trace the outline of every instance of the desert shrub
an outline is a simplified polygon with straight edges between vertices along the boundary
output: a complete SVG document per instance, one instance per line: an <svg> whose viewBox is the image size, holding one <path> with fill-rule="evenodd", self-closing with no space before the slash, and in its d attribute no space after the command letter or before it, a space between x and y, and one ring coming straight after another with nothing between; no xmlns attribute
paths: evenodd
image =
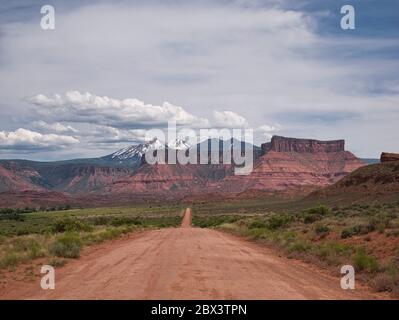
<svg viewBox="0 0 399 320"><path fill-rule="evenodd" d="M142 221L136 218L127 217L124 217L120 218L116 218L112 219L110 224L113 226L131 225L142 225Z"/></svg>
<svg viewBox="0 0 399 320"><path fill-rule="evenodd" d="M355 235L366 234L374 230L372 226L368 225L361 224L353 226L344 229L341 233L341 238L343 239L351 237Z"/></svg>
<svg viewBox="0 0 399 320"><path fill-rule="evenodd" d="M61 267L65 265L66 263L66 261L62 259L60 259L56 257L57 258L53 258L47 263L50 265L54 267Z"/></svg>
<svg viewBox="0 0 399 320"><path fill-rule="evenodd" d="M371 286L375 291L380 292L388 291L392 291L395 285L394 279L389 275L385 273L378 273L371 281Z"/></svg>
<svg viewBox="0 0 399 320"><path fill-rule="evenodd" d="M267 228L267 223L265 221L259 220L254 220L256 221L252 221L249 225L248 227L249 229L262 228Z"/></svg>
<svg viewBox="0 0 399 320"><path fill-rule="evenodd" d="M387 213L383 212L385 213L380 213L370 218L369 225L370 229L375 230L379 230L377 231L382 232L386 229L384 228L389 228L391 223L391 220L397 216L392 214Z"/></svg>
<svg viewBox="0 0 399 320"><path fill-rule="evenodd" d="M270 231L268 229L264 228L254 228L252 229L248 229L244 234L244 235L256 240L259 239L269 239L270 235L269 233Z"/></svg>
<svg viewBox="0 0 399 320"><path fill-rule="evenodd" d="M341 263L343 259L347 259L353 252L353 248L349 245L337 242L338 241L330 241L318 245L313 247L312 252L315 255L320 258L324 261L331 265L337 265Z"/></svg>
<svg viewBox="0 0 399 320"><path fill-rule="evenodd" d="M303 241L297 240L296 240L288 246L288 252L292 253L295 252L305 252L310 250L311 249L311 245Z"/></svg>
<svg viewBox="0 0 399 320"><path fill-rule="evenodd" d="M0 268L4 268L11 267L18 265L21 261L22 259L20 255L15 252L7 252L4 256L0 261Z"/></svg>
<svg viewBox="0 0 399 320"><path fill-rule="evenodd" d="M304 213L312 215L319 215L324 216L330 213L331 209L326 206L322 205L318 205L304 211Z"/></svg>
<svg viewBox="0 0 399 320"><path fill-rule="evenodd" d="M377 262L374 258L369 256L365 253L364 249L358 249L356 253L353 258L353 261L356 271L363 271L374 272L378 271L379 267Z"/></svg>
<svg viewBox="0 0 399 320"><path fill-rule="evenodd" d="M50 252L54 255L59 257L72 258L78 258L80 255L80 250L82 246L81 240L78 234L74 233L66 233L56 238L55 242L50 246Z"/></svg>
<svg viewBox="0 0 399 320"><path fill-rule="evenodd" d="M274 215L269 218L267 222L267 226L268 228L273 230L288 226L294 219L295 218L291 215L287 214L277 214L279 215Z"/></svg>
<svg viewBox="0 0 399 320"><path fill-rule="evenodd" d="M311 224L317 221L322 219L322 216L320 215L308 214L304 214L303 217L303 222L306 224Z"/></svg>
<svg viewBox="0 0 399 320"><path fill-rule="evenodd" d="M109 216L102 215L100 216L91 217L88 219L89 223L97 226L98 225L107 225L113 218Z"/></svg>
<svg viewBox="0 0 399 320"><path fill-rule="evenodd" d="M84 236L83 237L83 241L85 244L89 244L102 242L106 240L109 240L114 239L124 234L131 232L133 228L134 227L125 225L123 226L115 227L113 226L109 227L102 231L97 233L91 233Z"/></svg>
<svg viewBox="0 0 399 320"><path fill-rule="evenodd" d="M77 219L65 218L64 219L60 219L55 222L52 227L53 232L57 233L68 232L88 231L92 231L92 226Z"/></svg>
<svg viewBox="0 0 399 320"><path fill-rule="evenodd" d="M327 225L322 224L318 223L317 225L316 223L314 230L316 234L325 234L329 233L330 229Z"/></svg>
<svg viewBox="0 0 399 320"><path fill-rule="evenodd" d="M237 224L231 223L224 223L220 225L220 228L226 230L233 231L237 231L239 230L239 226L235 225Z"/></svg>
<svg viewBox="0 0 399 320"><path fill-rule="evenodd" d="M347 229L342 230L341 234L341 238L344 239L348 238L352 236L351 229L345 228Z"/></svg>
<svg viewBox="0 0 399 320"><path fill-rule="evenodd" d="M202 228L215 227L216 227L224 223L233 223L237 221L243 217L237 216L226 215L208 216L199 216L194 215L192 219L193 226L194 225Z"/></svg>
<svg viewBox="0 0 399 320"><path fill-rule="evenodd" d="M24 254L22 255L27 256L32 259L44 256L45 254L45 250L37 240L30 238L16 238L9 242L9 245L14 252Z"/></svg>

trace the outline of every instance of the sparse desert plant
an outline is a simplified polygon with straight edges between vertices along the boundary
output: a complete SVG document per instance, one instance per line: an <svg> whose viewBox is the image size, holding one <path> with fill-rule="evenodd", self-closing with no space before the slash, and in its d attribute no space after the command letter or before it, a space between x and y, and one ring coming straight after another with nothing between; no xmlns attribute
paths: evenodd
<svg viewBox="0 0 399 320"><path fill-rule="evenodd" d="M328 234L330 232L330 228L326 225L319 223L315 225L314 229L316 234Z"/></svg>
<svg viewBox="0 0 399 320"><path fill-rule="evenodd" d="M324 205L318 204L320 205L315 206L304 211L305 213L313 215L319 215L323 216L328 214L331 212L330 208Z"/></svg>
<svg viewBox="0 0 399 320"><path fill-rule="evenodd" d="M374 272L378 271L379 268L378 263L376 259L367 255L364 250L365 249L359 248L353 258L353 262L356 270L359 271L363 271Z"/></svg>
<svg viewBox="0 0 399 320"><path fill-rule="evenodd" d="M366 234L374 230L372 226L363 224L357 224L359 225L352 226L344 229L341 233L341 238L343 239L351 237L355 235Z"/></svg>
<svg viewBox="0 0 399 320"><path fill-rule="evenodd" d="M288 246L288 252L292 253L295 252L299 253L308 251L311 249L311 245L305 242L300 240L296 240Z"/></svg>
<svg viewBox="0 0 399 320"><path fill-rule="evenodd" d="M262 220L255 220L251 222L248 227L249 229L262 228L267 228L268 225L267 225L266 221Z"/></svg>
<svg viewBox="0 0 399 320"><path fill-rule="evenodd" d="M50 265L54 267L61 267L65 265L66 263L67 262L63 259L62 259L55 257L56 258L52 258L48 263Z"/></svg>
<svg viewBox="0 0 399 320"><path fill-rule="evenodd" d="M50 252L54 255L59 257L72 258L77 258L80 256L80 252L82 245L81 239L78 234L74 233L67 233L57 237L55 241L50 248Z"/></svg>
<svg viewBox="0 0 399 320"><path fill-rule="evenodd" d="M14 267L20 263L22 259L20 255L15 252L9 252L5 254L5 255L0 261L0 268Z"/></svg>
<svg viewBox="0 0 399 320"><path fill-rule="evenodd" d="M378 273L371 281L371 286L375 291L380 292L388 291L392 291L395 286L395 282L393 278L389 275L386 273Z"/></svg>
<svg viewBox="0 0 399 320"><path fill-rule="evenodd" d="M273 230L288 226L294 219L294 218L292 215L288 214L275 214L269 218L267 222L267 226L268 228Z"/></svg>
<svg viewBox="0 0 399 320"><path fill-rule="evenodd" d="M67 218L62 218L64 219L60 219L55 222L52 228L55 233L70 232L87 231L91 231L93 227L84 222L77 219Z"/></svg>
<svg viewBox="0 0 399 320"><path fill-rule="evenodd" d="M303 222L306 224L311 224L317 221L322 219L322 216L320 215L310 214L307 213L303 214Z"/></svg>

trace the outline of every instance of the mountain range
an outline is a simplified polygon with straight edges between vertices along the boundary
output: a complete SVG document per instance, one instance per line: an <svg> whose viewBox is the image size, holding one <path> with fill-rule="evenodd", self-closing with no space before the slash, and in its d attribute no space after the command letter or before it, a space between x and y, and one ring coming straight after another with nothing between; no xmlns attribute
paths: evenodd
<svg viewBox="0 0 399 320"><path fill-rule="evenodd" d="M178 199L204 194L236 194L256 190L264 192L279 192L288 193L312 189L318 187L331 185L356 169L366 164L344 148L345 140L323 141L273 136L270 142L264 143L261 147L253 146L254 167L252 173L246 176L234 175L234 164L190 164L184 165L159 164L151 165L145 162L144 154L149 151L172 149L177 150L187 150L191 147L182 139L166 145L156 139L145 143L124 148L104 157L50 162L40 162L24 160L0 160L0 200L0 206L15 206L40 203L40 199L54 198L55 203L57 197L63 202L79 203L84 206L87 198L95 202L118 202L122 197L127 201L140 201L157 198L166 199ZM215 143L219 145L219 154L213 154L209 151L208 157L222 158L223 151L239 144L245 149L245 143L237 140L222 140L208 139L195 146L198 154L206 145L210 146ZM87 205L94 204L87 200ZM30 201L22 201L26 198Z"/></svg>

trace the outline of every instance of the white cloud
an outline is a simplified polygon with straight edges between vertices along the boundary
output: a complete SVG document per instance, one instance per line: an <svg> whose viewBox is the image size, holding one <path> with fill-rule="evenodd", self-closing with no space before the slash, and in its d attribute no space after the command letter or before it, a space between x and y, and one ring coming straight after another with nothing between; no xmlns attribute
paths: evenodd
<svg viewBox="0 0 399 320"><path fill-rule="evenodd" d="M137 129L125 130L107 126L95 126L94 130L92 130L82 133L87 136L90 143L120 143L131 144L140 143L146 140L146 130L142 129Z"/></svg>
<svg viewBox="0 0 399 320"><path fill-rule="evenodd" d="M54 150L78 143L80 141L73 137L69 136L53 134L43 134L25 129L20 128L13 132L0 131L0 149L17 150L33 150L54 149Z"/></svg>
<svg viewBox="0 0 399 320"><path fill-rule="evenodd" d="M232 128L243 128L248 126L248 123L246 119L238 114L234 112L230 111L214 111L215 125L219 127Z"/></svg>
<svg viewBox="0 0 399 320"><path fill-rule="evenodd" d="M42 116L59 121L69 121L120 127L150 126L157 125L163 125L170 121L175 121L180 125L185 125L197 127L206 127L210 125L207 119L194 116L181 107L165 102L160 106L149 104L134 98L127 98L122 100L106 97L108 96L98 96L87 92L82 94L78 91L69 91L63 96L56 94L50 97L40 94L31 98L29 101L40 108L35 111Z"/></svg>
<svg viewBox="0 0 399 320"><path fill-rule="evenodd" d="M69 125L64 125L58 122L49 124L50 123L44 122L46 121L38 120L40 121L35 121L32 123L33 127L42 130L49 132L64 133L76 133L79 131L73 127Z"/></svg>
<svg viewBox="0 0 399 320"><path fill-rule="evenodd" d="M263 137L265 137L268 139L270 139L276 132L277 131L281 130L281 126L279 124L273 125L268 125L264 124L266 125L262 125L257 128L256 133L260 133Z"/></svg>

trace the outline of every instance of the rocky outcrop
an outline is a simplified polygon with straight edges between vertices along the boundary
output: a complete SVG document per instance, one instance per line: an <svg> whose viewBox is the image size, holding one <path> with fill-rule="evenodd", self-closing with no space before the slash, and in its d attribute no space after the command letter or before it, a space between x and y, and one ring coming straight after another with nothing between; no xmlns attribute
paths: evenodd
<svg viewBox="0 0 399 320"><path fill-rule="evenodd" d="M273 136L270 142L262 145L262 151L265 153L255 163L252 173L247 176L230 176L225 178L223 182L223 189L233 192L242 192L249 189L277 191L296 189L299 187L316 186L326 186L334 183L349 173L364 165L364 163L348 151L344 150L344 140L322 141L307 139L288 138L279 136Z"/></svg>
<svg viewBox="0 0 399 320"><path fill-rule="evenodd" d="M387 161L385 162L364 166L352 172L336 183L314 192L309 195L309 199L316 200L328 201L332 203L337 202L341 204L359 202L397 202L399 191L399 161Z"/></svg>
<svg viewBox="0 0 399 320"><path fill-rule="evenodd" d="M399 161L399 154L395 153L390 153L382 152L380 160L382 164L384 162Z"/></svg>
<svg viewBox="0 0 399 320"><path fill-rule="evenodd" d="M279 136L273 136L270 143L263 144L262 149L265 153L269 151L284 152L314 153L324 153L343 152L345 145L345 140L339 140L323 141L311 139L304 139L290 138Z"/></svg>

